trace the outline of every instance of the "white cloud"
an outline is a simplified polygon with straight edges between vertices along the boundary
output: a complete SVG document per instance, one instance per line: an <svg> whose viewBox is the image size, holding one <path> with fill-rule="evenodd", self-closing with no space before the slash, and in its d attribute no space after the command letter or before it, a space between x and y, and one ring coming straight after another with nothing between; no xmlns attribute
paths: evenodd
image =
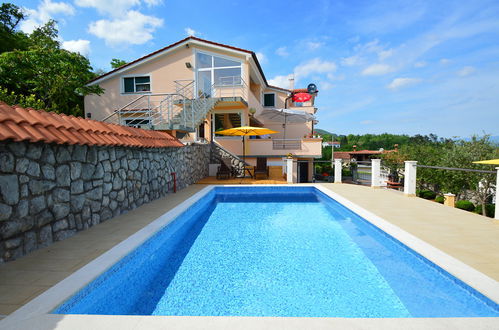
<svg viewBox="0 0 499 330"><path fill-rule="evenodd" d="M258 61L262 64L264 64L268 62L268 60L266 56L261 52L256 52L256 57L257 55Z"/></svg>
<svg viewBox="0 0 499 330"><path fill-rule="evenodd" d="M198 32L193 29L189 27L188 27L184 29L185 33L189 36L196 36L194 35Z"/></svg>
<svg viewBox="0 0 499 330"><path fill-rule="evenodd" d="M396 90L400 88L405 87L416 84L421 82L422 80L418 78L396 78L386 87L393 90Z"/></svg>
<svg viewBox="0 0 499 330"><path fill-rule="evenodd" d="M163 3L163 0L144 0L144 3L148 6L150 7L159 5Z"/></svg>
<svg viewBox="0 0 499 330"><path fill-rule="evenodd" d="M271 85L283 88L290 88L290 83L289 79L292 79L294 75L290 74L288 75L280 75L273 78L268 81L269 85Z"/></svg>
<svg viewBox="0 0 499 330"><path fill-rule="evenodd" d="M451 62L450 61L450 60L446 58L442 58L439 62L441 63L439 64L445 65Z"/></svg>
<svg viewBox="0 0 499 330"><path fill-rule="evenodd" d="M132 10L129 11L122 17L111 20L101 20L90 23L88 31L94 35L105 40L106 44L113 46L116 46L122 44L126 45L131 44L137 45L145 43L153 38L152 33L163 24L163 20L157 17L145 15L137 11Z"/></svg>
<svg viewBox="0 0 499 330"><path fill-rule="evenodd" d="M62 48L72 52L75 52L80 54L86 57L88 57L88 56L90 52L90 40L84 40L80 39L76 40L62 41Z"/></svg>
<svg viewBox="0 0 499 330"><path fill-rule="evenodd" d="M427 66L427 63L423 61L419 61L421 62L416 62L414 65L414 67L418 68L422 68Z"/></svg>
<svg viewBox="0 0 499 330"><path fill-rule="evenodd" d="M36 9L23 8L27 17L28 18L20 23L20 28L23 32L27 33L31 33L33 30L49 21L49 20L54 18L55 15L62 15L71 16L75 14L75 9L70 5L66 3L62 2L53 2L50 0L45 0L40 3Z"/></svg>
<svg viewBox="0 0 499 330"><path fill-rule="evenodd" d="M334 86L335 88L334 84L331 83L326 81L321 81L323 82L319 82L318 87L319 90L329 90L333 88Z"/></svg>
<svg viewBox="0 0 499 330"><path fill-rule="evenodd" d="M337 67L335 63L330 61L324 61L319 58L315 58L311 60L295 67L294 71L296 80L318 73L319 74L334 72L336 71Z"/></svg>
<svg viewBox="0 0 499 330"><path fill-rule="evenodd" d="M307 46L308 50L313 51L318 49L322 47L325 44L322 42L312 42L310 41L306 43L306 48Z"/></svg>
<svg viewBox="0 0 499 330"><path fill-rule="evenodd" d="M362 72L363 75L383 75L389 73L393 71L392 67L386 64L373 64L364 69Z"/></svg>
<svg viewBox="0 0 499 330"><path fill-rule="evenodd" d="M464 77L472 74L477 70L474 67L470 66L466 66L457 72L458 76Z"/></svg>
<svg viewBox="0 0 499 330"><path fill-rule="evenodd" d="M381 50L378 52L377 53L379 60L384 60L392 56L394 51L392 50L394 49L390 49L386 50Z"/></svg>
<svg viewBox="0 0 499 330"><path fill-rule="evenodd" d="M341 60L341 64L344 66L354 66L359 65L363 63L363 60L361 56L357 55L354 55L349 57L343 58Z"/></svg>
<svg viewBox="0 0 499 330"><path fill-rule="evenodd" d="M373 120L364 120L360 122L360 124L365 125L369 125L375 123Z"/></svg>
<svg viewBox="0 0 499 330"><path fill-rule="evenodd" d="M283 57L289 56L289 54L287 50L287 47L280 47L276 50L276 54Z"/></svg>

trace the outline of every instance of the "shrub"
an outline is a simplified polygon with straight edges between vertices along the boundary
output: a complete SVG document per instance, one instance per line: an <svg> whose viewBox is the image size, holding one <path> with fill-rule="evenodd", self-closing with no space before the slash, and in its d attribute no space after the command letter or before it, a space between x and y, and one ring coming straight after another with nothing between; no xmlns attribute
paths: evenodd
<svg viewBox="0 0 499 330"><path fill-rule="evenodd" d="M495 215L495 204L486 204L486 215L493 218ZM477 205L474 211L474 212L479 214L482 215L482 205Z"/></svg>
<svg viewBox="0 0 499 330"><path fill-rule="evenodd" d="M441 204L443 204L445 199L444 196L438 196L435 198L435 202L437 202Z"/></svg>
<svg viewBox="0 0 499 330"><path fill-rule="evenodd" d="M468 211L474 211L475 207L473 203L470 201L464 200L460 200L455 203L455 207L461 209Z"/></svg>
<svg viewBox="0 0 499 330"><path fill-rule="evenodd" d="M352 175L352 174L351 170L347 169L342 169L342 176L344 176L351 177Z"/></svg>
<svg viewBox="0 0 499 330"><path fill-rule="evenodd" d="M435 192L428 190L423 190L419 192L419 197L426 199L431 200L435 199L437 195Z"/></svg>

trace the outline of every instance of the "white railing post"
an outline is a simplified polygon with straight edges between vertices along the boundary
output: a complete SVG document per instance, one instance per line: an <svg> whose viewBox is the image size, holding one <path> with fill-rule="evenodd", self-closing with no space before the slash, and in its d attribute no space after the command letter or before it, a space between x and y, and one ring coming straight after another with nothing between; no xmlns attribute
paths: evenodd
<svg viewBox="0 0 499 330"><path fill-rule="evenodd" d="M416 196L416 185L417 161L405 161L404 183L404 194L407 196Z"/></svg>
<svg viewBox="0 0 499 330"><path fill-rule="evenodd" d="M495 203L495 214L494 218L495 220L499 220L499 167L496 167L497 172L496 177L496 184Z"/></svg>
<svg viewBox="0 0 499 330"><path fill-rule="evenodd" d="M334 183L342 183L342 159L334 159Z"/></svg>
<svg viewBox="0 0 499 330"><path fill-rule="evenodd" d="M371 187L374 188L380 188L381 184L380 180L381 168L381 159L372 159L371 162Z"/></svg>
<svg viewBox="0 0 499 330"><path fill-rule="evenodd" d="M292 184L293 182L293 157L292 159L291 157L286 159L286 172L287 182L288 184Z"/></svg>

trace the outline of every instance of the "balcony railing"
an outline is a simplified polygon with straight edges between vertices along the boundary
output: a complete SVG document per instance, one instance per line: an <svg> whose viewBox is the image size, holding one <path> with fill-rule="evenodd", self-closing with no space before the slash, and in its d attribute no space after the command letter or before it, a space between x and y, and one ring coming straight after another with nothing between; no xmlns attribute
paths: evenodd
<svg viewBox="0 0 499 330"><path fill-rule="evenodd" d="M272 144L273 150L301 150L302 148L302 140L300 139L272 139L273 145Z"/></svg>

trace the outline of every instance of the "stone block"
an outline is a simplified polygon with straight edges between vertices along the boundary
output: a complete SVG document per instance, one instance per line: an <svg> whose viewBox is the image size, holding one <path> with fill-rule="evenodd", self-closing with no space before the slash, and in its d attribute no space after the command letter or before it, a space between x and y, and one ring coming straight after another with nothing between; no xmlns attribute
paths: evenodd
<svg viewBox="0 0 499 330"><path fill-rule="evenodd" d="M37 249L37 236L36 232L32 231L31 231L24 233L24 237L23 246L24 254L27 254Z"/></svg>
<svg viewBox="0 0 499 330"><path fill-rule="evenodd" d="M70 205L71 203L71 212L76 213L80 212L83 208L83 206L85 202L85 195L83 194L79 194L81 195L75 195L71 196Z"/></svg>
<svg viewBox="0 0 499 330"><path fill-rule="evenodd" d="M45 247L49 245L53 242L52 229L53 228L49 225L45 225L47 226L42 227L39 232L38 235L38 246L41 247Z"/></svg>
<svg viewBox="0 0 499 330"><path fill-rule="evenodd" d="M69 224L66 218L61 220L57 221L52 224L52 230L54 233L59 231L62 230L69 228Z"/></svg>
<svg viewBox="0 0 499 330"><path fill-rule="evenodd" d="M70 191L67 189L60 188L56 188L53 192L53 198L55 202L69 202L70 200Z"/></svg>
<svg viewBox="0 0 499 330"><path fill-rule="evenodd" d="M7 239L11 237L20 233L21 232L22 224L20 220L18 219L8 221L4 221L0 223L0 235L3 239Z"/></svg>
<svg viewBox="0 0 499 330"><path fill-rule="evenodd" d="M94 174L96 166L93 164L84 164L82 165L81 174L81 178L84 180L88 180L92 178Z"/></svg>
<svg viewBox="0 0 499 330"><path fill-rule="evenodd" d="M40 167L38 163L34 161L30 161L26 172L27 174L35 177L39 177L40 175Z"/></svg>
<svg viewBox="0 0 499 330"><path fill-rule="evenodd" d="M70 165L70 172L71 180L76 180L80 178L82 170L82 166L81 163L77 162L71 162Z"/></svg>
<svg viewBox="0 0 499 330"><path fill-rule="evenodd" d="M81 162L85 162L86 160L87 148L89 148L85 145L74 145L74 147L72 155L73 160Z"/></svg>
<svg viewBox="0 0 499 330"><path fill-rule="evenodd" d="M71 182L71 194L78 194L83 193L84 189L84 187L83 180L78 180Z"/></svg>
<svg viewBox="0 0 499 330"><path fill-rule="evenodd" d="M44 209L46 208L46 204L45 197L43 196L39 196L32 199L31 198L30 207L30 212L28 212L32 215L36 214L40 212Z"/></svg>
<svg viewBox="0 0 499 330"><path fill-rule="evenodd" d="M19 199L19 188L18 179L17 175L0 175L0 195L3 199L4 203L10 205L14 205L18 203Z"/></svg>
<svg viewBox="0 0 499 330"><path fill-rule="evenodd" d="M27 170L30 162L29 159L25 158L18 158L16 162L16 172L21 173L26 173Z"/></svg>
<svg viewBox="0 0 499 330"><path fill-rule="evenodd" d="M19 218L23 218L27 216L29 212L29 201L25 199L22 199L18 204L16 207L16 217Z"/></svg>
<svg viewBox="0 0 499 330"><path fill-rule="evenodd" d="M104 170L102 164L101 165L100 163L96 165L95 170L93 175L93 179L103 179L104 175Z"/></svg>
<svg viewBox="0 0 499 330"><path fill-rule="evenodd" d="M56 159L59 164L67 162L71 160L71 157L70 152L69 152L67 147L65 146L59 146L56 156Z"/></svg>
<svg viewBox="0 0 499 330"><path fill-rule="evenodd" d="M43 148L43 144L40 143L40 144L29 143L28 148L26 153L26 157L37 160L41 158Z"/></svg>
<svg viewBox="0 0 499 330"><path fill-rule="evenodd" d="M52 181L44 180L34 180L34 179L29 181L29 189L32 195L39 195L48 192L56 186L56 183Z"/></svg>
<svg viewBox="0 0 499 330"><path fill-rule="evenodd" d="M37 226L39 228L40 228L53 221L54 219L54 217L52 213L48 210L45 210L36 216Z"/></svg>
<svg viewBox="0 0 499 330"><path fill-rule="evenodd" d="M87 151L87 162L95 165L97 162L97 148L95 147L89 147Z"/></svg>
<svg viewBox="0 0 499 330"><path fill-rule="evenodd" d="M54 180L55 178L55 169L52 165L48 164L46 164L41 167L42 174L45 179Z"/></svg>
<svg viewBox="0 0 499 330"><path fill-rule="evenodd" d="M65 230L59 231L54 233L54 239L55 241L59 241L64 240L75 235L76 234L76 230L72 229L67 229L69 230Z"/></svg>
<svg viewBox="0 0 499 330"><path fill-rule="evenodd" d="M9 219L9 218L12 213L12 207L8 205L1 203L0 204L0 221L3 221Z"/></svg>
<svg viewBox="0 0 499 330"><path fill-rule="evenodd" d="M5 172L9 172L7 173L13 172L14 168L14 157L11 152L6 151L2 151L1 153L0 151L0 171Z"/></svg>
<svg viewBox="0 0 499 330"><path fill-rule="evenodd" d="M109 157L109 153L106 149L102 149L98 151L98 161L99 161L103 162L101 161L107 160L111 157Z"/></svg>
<svg viewBox="0 0 499 330"><path fill-rule="evenodd" d="M24 156L26 152L26 146L24 142L13 142L7 145L8 148L15 156L20 157Z"/></svg>
<svg viewBox="0 0 499 330"><path fill-rule="evenodd" d="M52 208L52 211L56 220L61 219L67 217L70 211L70 208L69 203L55 203Z"/></svg>
<svg viewBox="0 0 499 330"><path fill-rule="evenodd" d="M54 153L51 146L50 145L46 145L42 153L41 160L43 162L53 165L55 164L55 158Z"/></svg>
<svg viewBox="0 0 499 330"><path fill-rule="evenodd" d="M70 170L69 166L67 165L61 165L56 168L56 181L58 186L61 187L68 187L71 185Z"/></svg>

